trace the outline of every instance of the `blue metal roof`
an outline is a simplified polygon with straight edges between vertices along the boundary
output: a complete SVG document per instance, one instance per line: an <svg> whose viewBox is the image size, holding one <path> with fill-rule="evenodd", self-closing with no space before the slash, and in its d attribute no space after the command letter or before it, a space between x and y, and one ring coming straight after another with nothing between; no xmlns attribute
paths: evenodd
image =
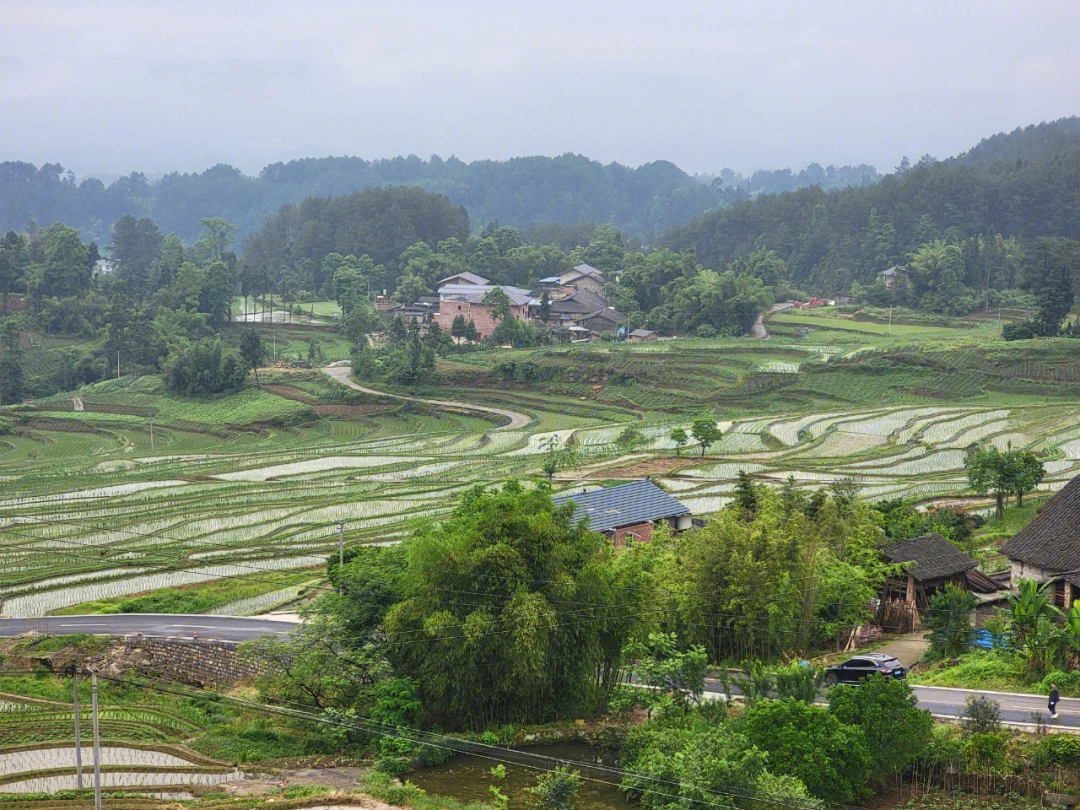
<svg viewBox="0 0 1080 810"><path fill-rule="evenodd" d="M589 516L591 530L603 532L625 526L690 514L690 510L650 481L641 481L633 483L581 493L558 496L552 499L556 507L572 501L576 504L575 515L578 519Z"/></svg>

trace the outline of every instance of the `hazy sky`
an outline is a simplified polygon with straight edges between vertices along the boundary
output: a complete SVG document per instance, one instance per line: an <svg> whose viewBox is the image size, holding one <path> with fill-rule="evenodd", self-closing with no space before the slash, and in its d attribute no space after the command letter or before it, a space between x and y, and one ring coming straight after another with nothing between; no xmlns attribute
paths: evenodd
<svg viewBox="0 0 1080 810"><path fill-rule="evenodd" d="M1080 3L1075 0L792 1L654 0L535 2L449 0L182 2L0 1L0 160L59 162L81 174L202 169L226 161L252 173L271 161L341 153L373 158L412 153L475 159L572 152L633 165L665 158L692 172L866 162L891 170L902 155L948 157L996 131L1080 113Z"/></svg>

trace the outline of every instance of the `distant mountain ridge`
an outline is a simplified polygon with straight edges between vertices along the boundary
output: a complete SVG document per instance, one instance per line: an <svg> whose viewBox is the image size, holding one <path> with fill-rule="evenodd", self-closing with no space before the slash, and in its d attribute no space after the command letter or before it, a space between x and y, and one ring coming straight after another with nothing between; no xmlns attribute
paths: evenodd
<svg viewBox="0 0 1080 810"><path fill-rule="evenodd" d="M174 232L189 244L201 235L200 217L222 217L238 225L238 245L284 205L312 197L336 196L372 187L408 185L443 194L466 208L475 227L494 221L521 229L532 223L610 222L628 234L648 241L674 225L762 191L778 191L820 181L828 187L876 181L874 167L810 167L796 174L787 169L742 176L728 170L715 177L693 177L668 161L655 161L634 169L617 163L603 164L580 155L566 154L556 157L521 157L503 161L405 157L369 161L358 157L309 158L268 165L254 178L224 163L199 173L170 173L152 182L136 171L107 185L94 178L81 180L58 164L35 165L16 161L0 163L0 230L22 230L32 218L41 227L59 220L80 230L84 238L107 244L112 224L124 214L152 217L164 233Z"/></svg>

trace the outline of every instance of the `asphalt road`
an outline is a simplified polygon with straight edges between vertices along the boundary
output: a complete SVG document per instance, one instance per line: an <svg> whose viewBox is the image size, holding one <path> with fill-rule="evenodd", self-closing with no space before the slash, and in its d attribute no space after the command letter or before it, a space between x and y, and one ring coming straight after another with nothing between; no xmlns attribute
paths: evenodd
<svg viewBox="0 0 1080 810"><path fill-rule="evenodd" d="M207 615L150 614L112 614L98 615L59 616L36 618L0 618L0 636L14 636L29 632L47 633L54 635L85 633L100 635L131 635L141 632L144 636L153 637L179 636L192 638L196 632L199 639L239 642L253 640L268 634L284 635L289 633L297 626L295 621Z"/></svg>
<svg viewBox="0 0 1080 810"><path fill-rule="evenodd" d="M1080 699L1063 698L1058 705L1058 719L1050 721L1046 696L922 686L913 685L912 689L918 700L919 708L926 709L936 718L955 721L961 717L967 698L972 695L985 696L999 702L1002 723L1014 727L1029 728L1035 725L1034 713L1039 715L1051 731L1067 731L1080 735ZM718 680L706 679L706 692L716 698L723 694L723 687Z"/></svg>
<svg viewBox="0 0 1080 810"><path fill-rule="evenodd" d="M268 634L287 635L298 625L294 620L201 615L154 614L111 614L102 615L60 616L37 618L0 618L0 637L35 632L57 635L83 633L102 635L127 635L141 632L144 636L165 637L192 637L196 631L199 639L232 641L236 642L253 640ZM1048 721L1047 700L1045 696L920 686L913 686L920 707L941 719L959 719L968 696L975 694L987 696L1000 703L1002 721L1011 726L1028 727L1034 724L1033 713ZM1059 717L1050 723L1051 730L1067 731L1080 734L1080 699L1063 698L1058 707ZM715 699L723 694L722 684L714 679L706 679L706 692Z"/></svg>

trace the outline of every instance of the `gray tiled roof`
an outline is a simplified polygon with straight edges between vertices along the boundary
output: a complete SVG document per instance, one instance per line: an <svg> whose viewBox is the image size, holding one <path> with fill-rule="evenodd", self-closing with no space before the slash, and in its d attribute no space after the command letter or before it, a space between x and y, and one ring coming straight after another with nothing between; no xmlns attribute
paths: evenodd
<svg viewBox="0 0 1080 810"><path fill-rule="evenodd" d="M690 510L650 481L640 481L632 483L589 492L554 497L553 501L557 506L572 501L576 503L575 516L579 518L589 516L590 528L595 531L606 531L620 527L677 516L690 514Z"/></svg>
<svg viewBox="0 0 1080 810"><path fill-rule="evenodd" d="M1040 507L1032 520L1001 547L1001 553L1011 560L1017 560L1032 566L1055 572L1070 572L1080 570L1080 476L1074 478L1047 502Z"/></svg>
<svg viewBox="0 0 1080 810"><path fill-rule="evenodd" d="M932 533L891 544L882 549L883 554L893 563L908 563L904 569L917 581L921 582L950 577L977 567L977 561L963 552L939 534Z"/></svg>

